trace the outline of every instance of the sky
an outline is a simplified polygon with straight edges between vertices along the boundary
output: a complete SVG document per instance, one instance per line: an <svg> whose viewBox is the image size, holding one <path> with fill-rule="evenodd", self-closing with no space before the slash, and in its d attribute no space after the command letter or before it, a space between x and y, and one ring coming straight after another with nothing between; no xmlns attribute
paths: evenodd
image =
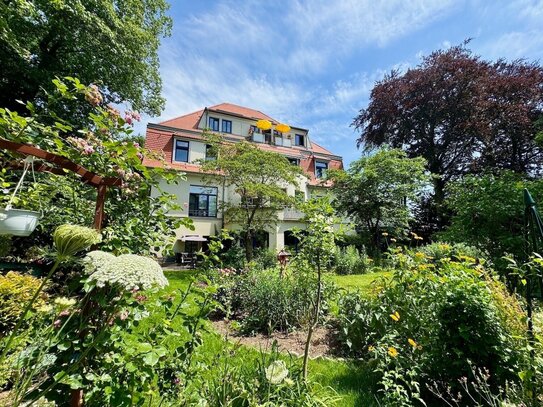
<svg viewBox="0 0 543 407"><path fill-rule="evenodd" d="M510 60L521 58L531 61L543 59L543 0L484 1L480 0L280 0L276 1L226 0L171 0L170 15L173 19L172 36L163 40L159 53L166 106L160 117L145 117L135 130L143 133L148 122L154 123L224 102L232 103L260 110L274 118L290 125L309 129L310 138L343 158L346 165L361 156L362 152L356 147L357 131L350 125L360 109L367 107L371 90L375 83L393 69L407 70L418 65L422 57L436 50L459 44L468 38L473 38L469 46L476 54L490 60L504 58Z"/></svg>

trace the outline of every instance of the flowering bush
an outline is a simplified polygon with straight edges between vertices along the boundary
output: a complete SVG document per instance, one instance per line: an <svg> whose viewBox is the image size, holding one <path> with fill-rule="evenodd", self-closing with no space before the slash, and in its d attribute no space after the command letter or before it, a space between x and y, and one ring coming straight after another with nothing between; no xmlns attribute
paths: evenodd
<svg viewBox="0 0 543 407"><path fill-rule="evenodd" d="M381 377L380 381L384 405L412 405L413 400L430 397L423 386L431 381L447 383L454 387L461 377L470 377L472 367L488 369L494 389L510 380L519 380L517 375L527 357L518 327L522 325L523 314L517 300L508 294L504 286L492 277L491 270L486 269L472 257L459 254L454 261L449 257L443 257L437 261L421 251L397 252L395 263L404 267L396 270L391 281L382 283L384 288L376 297L364 298L358 294L350 294L341 299L339 312L342 340L349 353L375 360L376 368ZM517 321L510 321L506 319L513 318Z"/></svg>
<svg viewBox="0 0 543 407"><path fill-rule="evenodd" d="M118 285L127 291L141 289L146 290L156 286L161 288L169 284L159 264L155 261L146 257L131 254L127 254L116 257L112 254L100 251L94 251L87 254L84 260L85 266L85 271L98 287L103 287L107 284L112 285Z"/></svg>

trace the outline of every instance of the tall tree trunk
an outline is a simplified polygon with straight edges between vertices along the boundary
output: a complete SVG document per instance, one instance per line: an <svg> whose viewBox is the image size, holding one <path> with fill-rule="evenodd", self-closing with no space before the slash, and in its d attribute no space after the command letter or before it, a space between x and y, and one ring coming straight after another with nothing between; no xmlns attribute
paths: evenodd
<svg viewBox="0 0 543 407"><path fill-rule="evenodd" d="M246 232L245 239L245 251L246 259L247 261L251 261L253 257L253 234L251 230L247 230Z"/></svg>

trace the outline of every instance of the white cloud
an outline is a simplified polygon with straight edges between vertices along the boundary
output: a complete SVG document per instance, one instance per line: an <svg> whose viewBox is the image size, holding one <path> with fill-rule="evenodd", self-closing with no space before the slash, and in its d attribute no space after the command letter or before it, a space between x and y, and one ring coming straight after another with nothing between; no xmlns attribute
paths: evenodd
<svg viewBox="0 0 543 407"><path fill-rule="evenodd" d="M379 70L369 73L350 74L344 65L353 53L376 46L382 47L435 21L455 8L454 0L415 0L411 1L389 0L377 3L367 0L307 1L269 2L224 0L214 4L203 12L175 21L173 37L166 40L160 50L164 96L167 100L166 108L161 117L150 120L155 122L191 112L217 103L228 102L256 108L278 119L292 124L310 128L312 135L334 150L334 143L344 139L352 153L355 138L350 123L360 108L364 106L375 81L383 77L385 71ZM347 72L345 79L330 79L330 74L337 72Z"/></svg>

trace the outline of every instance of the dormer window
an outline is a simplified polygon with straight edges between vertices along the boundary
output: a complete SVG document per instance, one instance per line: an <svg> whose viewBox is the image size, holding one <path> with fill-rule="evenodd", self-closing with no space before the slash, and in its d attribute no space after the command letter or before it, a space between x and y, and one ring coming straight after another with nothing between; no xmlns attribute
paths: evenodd
<svg viewBox="0 0 543 407"><path fill-rule="evenodd" d="M315 174L316 178L323 178L325 175L326 171L328 168L328 162L320 161L316 161L315 164Z"/></svg>
<svg viewBox="0 0 543 407"><path fill-rule="evenodd" d="M175 149L174 154L174 161L179 162L188 162L189 160L189 142L187 141L179 140L175 139L174 142Z"/></svg>
<svg viewBox="0 0 543 407"><path fill-rule="evenodd" d="M225 133L232 133L232 121L223 119L222 122L222 132Z"/></svg>
<svg viewBox="0 0 543 407"><path fill-rule="evenodd" d="M213 131L219 131L219 119L214 117L209 117L208 122L209 129Z"/></svg>
<svg viewBox="0 0 543 407"><path fill-rule="evenodd" d="M298 146L305 146L305 136L300 134L295 134L295 145Z"/></svg>

